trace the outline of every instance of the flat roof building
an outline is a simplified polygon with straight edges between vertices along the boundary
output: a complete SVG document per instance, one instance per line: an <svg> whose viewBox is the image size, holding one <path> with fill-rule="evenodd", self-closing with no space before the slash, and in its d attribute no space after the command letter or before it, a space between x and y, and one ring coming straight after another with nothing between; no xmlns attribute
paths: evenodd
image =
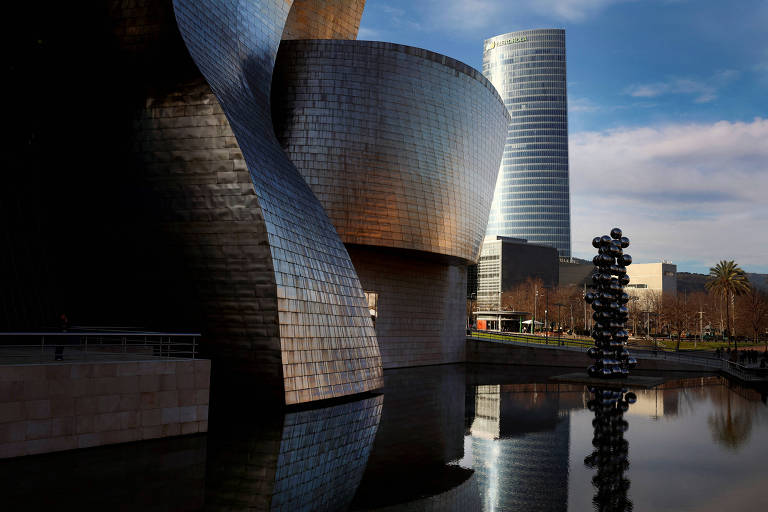
<svg viewBox="0 0 768 512"><path fill-rule="evenodd" d="M497 309L499 306L501 294L530 278L541 279L544 285L555 286L558 282L558 259L557 252L554 248L531 244L525 240L499 236L485 238L481 251L477 275L477 308L482 309Z"/></svg>
<svg viewBox="0 0 768 512"><path fill-rule="evenodd" d="M560 256L571 256L566 68L565 31L561 29L537 29L507 33L485 40L483 63L483 73L499 91L511 116L502 163L496 185L486 235L524 238L533 244L542 244L557 248Z"/></svg>
<svg viewBox="0 0 768 512"><path fill-rule="evenodd" d="M627 267L627 271L630 281L626 288L628 294L640 297L647 293L654 292L676 295L677 291L677 269L676 265L669 262L660 262L656 263L638 264L634 263Z"/></svg>

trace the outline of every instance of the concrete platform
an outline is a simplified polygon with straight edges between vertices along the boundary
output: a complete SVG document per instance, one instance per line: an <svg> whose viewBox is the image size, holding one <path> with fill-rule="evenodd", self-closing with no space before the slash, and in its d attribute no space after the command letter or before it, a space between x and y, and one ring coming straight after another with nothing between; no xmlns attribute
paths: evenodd
<svg viewBox="0 0 768 512"><path fill-rule="evenodd" d="M608 379L594 378L590 377L584 372L580 373L572 373L554 376L550 377L549 380L557 382L572 383L579 383L587 385L614 388L623 388L621 387L636 388L651 389L664 383L665 379L660 377L636 376L631 375L624 379L620 379L612 378Z"/></svg>

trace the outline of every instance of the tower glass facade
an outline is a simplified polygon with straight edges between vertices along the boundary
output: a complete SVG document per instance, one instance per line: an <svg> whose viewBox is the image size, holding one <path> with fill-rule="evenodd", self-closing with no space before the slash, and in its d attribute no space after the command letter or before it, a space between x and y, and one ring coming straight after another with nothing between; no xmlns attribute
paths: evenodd
<svg viewBox="0 0 768 512"><path fill-rule="evenodd" d="M507 33L487 39L484 47L483 72L500 93L511 116L503 158L494 194L486 235L523 238L534 244L547 245L557 248L560 256L571 257L566 72L565 31L561 29L537 29Z"/></svg>

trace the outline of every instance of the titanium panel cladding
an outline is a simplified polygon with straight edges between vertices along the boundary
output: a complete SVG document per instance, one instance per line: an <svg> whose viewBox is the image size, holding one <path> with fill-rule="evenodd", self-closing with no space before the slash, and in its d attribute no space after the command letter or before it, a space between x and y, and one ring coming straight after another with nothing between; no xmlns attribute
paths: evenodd
<svg viewBox="0 0 768 512"><path fill-rule="evenodd" d="M273 101L275 128L280 143L325 208L344 243L417 250L476 261L485 229L509 117L496 90L480 73L459 61L422 49L390 43L365 41L304 40L282 42L276 68Z"/></svg>
<svg viewBox="0 0 768 512"><path fill-rule="evenodd" d="M360 284L347 252L319 202L275 140L270 113L270 86L275 57L291 4L282 0L247 3L230 0L173 0L179 29L192 57L219 101L243 154L264 219L275 275L286 404L290 404L368 391L382 387L381 361L374 331Z"/></svg>
<svg viewBox="0 0 768 512"><path fill-rule="evenodd" d="M282 40L301 39L356 39L366 0L294 0L288 16L282 36Z"/></svg>
<svg viewBox="0 0 768 512"><path fill-rule="evenodd" d="M565 33L562 29L538 29L507 33L486 40L484 48L483 73L499 91L512 117L488 224L487 235L523 238L532 243L557 247L560 256L570 257L570 217Z"/></svg>

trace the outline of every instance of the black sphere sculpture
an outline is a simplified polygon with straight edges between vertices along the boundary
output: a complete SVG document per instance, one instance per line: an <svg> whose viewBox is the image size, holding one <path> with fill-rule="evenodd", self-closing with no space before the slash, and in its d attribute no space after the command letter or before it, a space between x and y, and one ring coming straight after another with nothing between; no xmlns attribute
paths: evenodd
<svg viewBox="0 0 768 512"><path fill-rule="evenodd" d="M587 369L589 377L600 378L626 378L629 374L629 370L636 366L637 362L624 347L628 338L625 326L628 310L625 305L630 297L622 290L630 282L625 268L633 262L631 256L622 252L631 244L629 238L625 237L620 228L613 228L609 235L593 238L592 245L599 250L593 261L595 267L592 280L591 291L585 295L586 302L591 304L594 311L593 318L596 322L593 326L591 333L595 344L595 350L591 350L587 353L595 362Z"/></svg>

